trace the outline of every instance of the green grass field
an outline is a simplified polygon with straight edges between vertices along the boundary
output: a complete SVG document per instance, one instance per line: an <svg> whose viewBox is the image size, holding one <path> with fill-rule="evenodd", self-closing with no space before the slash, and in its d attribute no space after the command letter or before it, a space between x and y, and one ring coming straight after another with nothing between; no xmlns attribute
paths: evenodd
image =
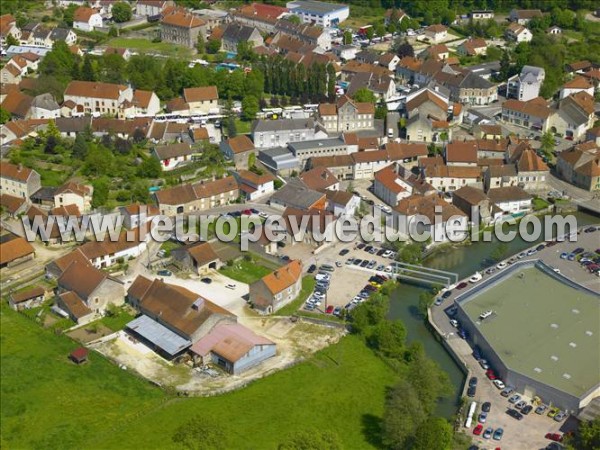
<svg viewBox="0 0 600 450"><path fill-rule="evenodd" d="M231 266L225 266L219 271L223 274L228 277L240 282L250 284L260 279L272 271L271 270L252 261L247 261L244 259L240 259Z"/></svg>
<svg viewBox="0 0 600 450"><path fill-rule="evenodd" d="M78 367L69 362L66 357L77 345L64 336L55 335L9 309L4 305L1 310L1 349L2 405L0 426L3 448L91 448L96 449L149 448L153 449L176 448L170 439L176 428L196 415L204 415L219 423L227 437L226 448L276 449L279 443L292 431L306 429L329 429L338 434L345 448L373 448L371 440L383 410L385 390L396 380L392 370L369 350L358 337L351 336L317 354L308 361L255 382L243 389L224 395L207 398L171 398L158 389L109 363L93 352L89 364Z"/></svg>
<svg viewBox="0 0 600 450"><path fill-rule="evenodd" d="M174 44L163 42L153 42L147 39L139 38L134 38L116 37L107 42L107 45L116 48L129 48L130 50L143 53L148 52L152 53L154 52L173 57L191 57L191 51L186 47Z"/></svg>

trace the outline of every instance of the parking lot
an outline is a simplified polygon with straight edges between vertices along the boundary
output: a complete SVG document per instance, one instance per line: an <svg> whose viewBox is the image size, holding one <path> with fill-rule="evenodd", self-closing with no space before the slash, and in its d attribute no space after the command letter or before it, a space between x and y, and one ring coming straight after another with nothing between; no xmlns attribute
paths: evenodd
<svg viewBox="0 0 600 450"><path fill-rule="evenodd" d="M466 340L460 338L447 313L452 307L456 295L468 291L469 286L477 284L464 279L465 288L461 289L454 288L440 303L432 307L431 314L434 325L466 366L472 377L477 377L478 381L475 395L469 398L468 407L474 400L478 405L473 419L473 423L469 429L462 428L464 432L469 434L480 448L498 447L514 449L544 449L551 441L544 436L549 433L556 433L560 435L574 428L574 420L569 418L558 422L547 416L548 409L541 416L532 411L521 420L517 420L506 413L510 406L515 409L486 376L486 372L474 356L473 350ZM572 280L600 293L600 279L577 260L598 249L600 230L590 231L596 227L587 227L579 232L576 242L561 242L543 246L533 245L531 249L500 262L488 271L493 273L482 272L482 279L493 275L518 260L539 259ZM490 402L491 408L485 421L482 425L482 435L473 435L483 402ZM483 432L489 427L494 429L503 428L504 434L500 442L483 438ZM568 257L579 248L583 249L570 261ZM524 397L526 404L532 404L532 399Z"/></svg>
<svg viewBox="0 0 600 450"><path fill-rule="evenodd" d="M514 450L544 449L551 441L545 438L546 433L563 433L572 427L566 421L558 422L547 416L547 409L541 416L532 411L521 420L517 420L506 413L509 408L514 409L514 405L510 404L507 398L502 396L499 389L487 378L485 371L473 356L471 347L463 340L455 335L455 344L460 345L462 352L462 357L471 372L472 376L477 377L478 381L475 396L469 399L469 404L473 401L477 402L477 408L473 418L473 424L470 429L462 429L473 438L473 442L481 448L498 447ZM489 401L491 407L486 419L482 424L483 432L489 427L495 430L501 427L504 431L502 439L498 441L484 438L483 433L478 436L473 434L481 412L482 404ZM531 399L521 397L528 404L532 404Z"/></svg>
<svg viewBox="0 0 600 450"><path fill-rule="evenodd" d="M320 256L314 262L314 274L319 282L329 286L322 290L327 295L320 298L321 302L310 302L309 296L309 303L316 303L314 309L308 309L317 312L326 312L328 305L331 314L336 307L349 309L353 308L349 304L354 300L354 305L359 303L358 294L370 283L369 279L377 274L385 276L389 273L384 272L393 260L394 254L390 251L386 252L380 246L372 246L362 243L356 243L343 246L337 246L335 255L331 250L327 256ZM324 265L330 266L334 271L319 270ZM375 291L375 286L371 286L370 290ZM367 298L366 291L362 297ZM380 279L376 281L386 281Z"/></svg>

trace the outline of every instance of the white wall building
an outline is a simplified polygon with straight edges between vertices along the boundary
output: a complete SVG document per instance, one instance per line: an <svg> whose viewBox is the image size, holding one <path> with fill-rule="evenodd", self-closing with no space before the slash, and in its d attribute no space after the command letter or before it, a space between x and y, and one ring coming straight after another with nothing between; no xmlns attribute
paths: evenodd
<svg viewBox="0 0 600 450"><path fill-rule="evenodd" d="M330 27L336 27L348 18L350 13L349 6L341 4L328 3L310 0L295 0L287 3L287 7L293 15L300 17L303 22L312 24L319 25L325 28Z"/></svg>

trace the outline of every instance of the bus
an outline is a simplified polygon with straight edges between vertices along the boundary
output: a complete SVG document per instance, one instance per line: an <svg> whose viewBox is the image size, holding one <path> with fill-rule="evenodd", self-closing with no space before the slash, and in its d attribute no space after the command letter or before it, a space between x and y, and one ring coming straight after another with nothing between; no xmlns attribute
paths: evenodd
<svg viewBox="0 0 600 450"><path fill-rule="evenodd" d="M477 403L473 401L470 406L469 409L466 420L465 425L466 428L470 428L472 423L473 417L474 416L477 405Z"/></svg>

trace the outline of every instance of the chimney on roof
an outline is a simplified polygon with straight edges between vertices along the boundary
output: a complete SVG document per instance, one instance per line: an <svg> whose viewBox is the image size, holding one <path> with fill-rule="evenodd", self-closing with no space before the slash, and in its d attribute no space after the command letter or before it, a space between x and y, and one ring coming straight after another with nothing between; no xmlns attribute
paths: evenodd
<svg viewBox="0 0 600 450"><path fill-rule="evenodd" d="M280 278L280 274L279 271L275 271L274 274L275 278L278 279Z"/></svg>
<svg viewBox="0 0 600 450"><path fill-rule="evenodd" d="M20 172L22 169L23 168L22 163L19 163L17 167L17 171Z"/></svg>

